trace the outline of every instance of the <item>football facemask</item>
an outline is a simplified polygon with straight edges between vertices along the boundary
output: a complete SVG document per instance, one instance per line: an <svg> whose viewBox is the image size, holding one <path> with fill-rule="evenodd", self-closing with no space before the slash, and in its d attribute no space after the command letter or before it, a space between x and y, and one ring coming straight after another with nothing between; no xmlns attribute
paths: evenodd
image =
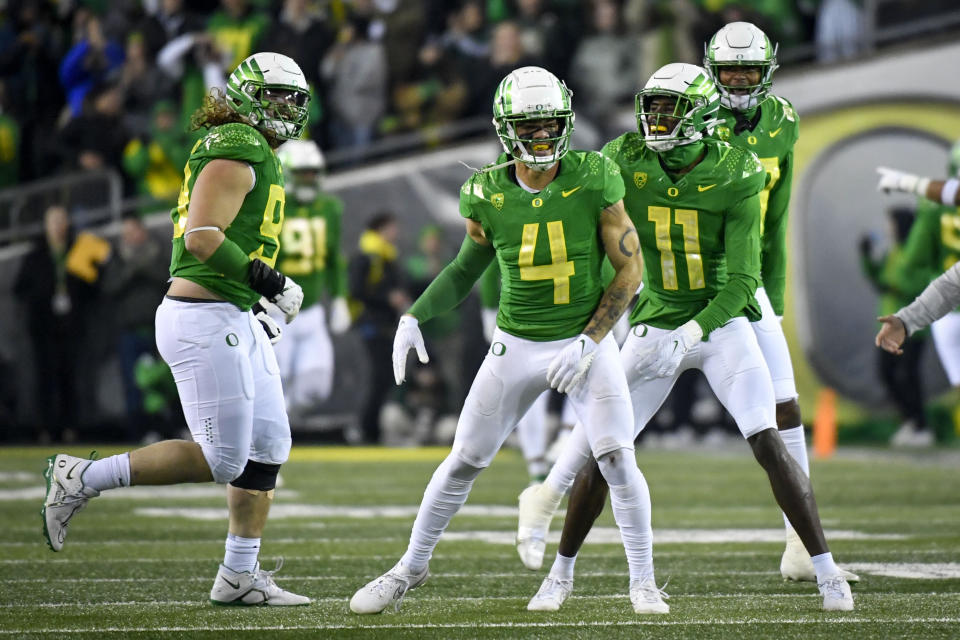
<svg viewBox="0 0 960 640"><path fill-rule="evenodd" d="M716 115L719 108L719 93L705 71L699 67L683 63L671 63L655 72L646 85L635 97L635 106L638 128L643 133L648 147L657 152L667 151L675 147L695 142L710 134L718 122Z"/></svg>
<svg viewBox="0 0 960 640"><path fill-rule="evenodd" d="M704 65L721 94L721 102L725 107L736 110L745 110L753 108L764 99L770 88L774 71L778 68L776 57L778 46L773 44L762 30L749 22L733 22L720 29L705 47ZM727 84L720 82L720 70L737 67L756 67L759 71L759 81L754 84L740 82Z"/></svg>
<svg viewBox="0 0 960 640"><path fill-rule="evenodd" d="M307 122L310 93L304 76L298 65L289 57L275 53L265 52L255 54L245 59L229 76L226 89L227 101L237 113L245 117L251 125L257 128L270 131L283 140L296 139L301 135Z"/></svg>
<svg viewBox="0 0 960 640"><path fill-rule="evenodd" d="M493 123L502 145L509 156L535 170L548 170L568 152L570 137L573 131L574 116L571 106L571 90L551 73L539 67L523 67L508 74L501 82L494 96L493 111Z"/></svg>

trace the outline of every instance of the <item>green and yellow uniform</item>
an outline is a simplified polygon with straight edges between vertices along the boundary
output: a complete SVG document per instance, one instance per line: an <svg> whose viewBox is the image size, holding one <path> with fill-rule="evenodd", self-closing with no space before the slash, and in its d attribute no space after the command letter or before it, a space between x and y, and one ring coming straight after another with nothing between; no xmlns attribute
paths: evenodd
<svg viewBox="0 0 960 640"><path fill-rule="evenodd" d="M642 134L629 132L608 143L601 152L619 166L626 186L624 202L638 233L644 261L644 286L630 318L631 325L644 324L663 329L674 329L693 318L700 325L705 336L735 316L745 315L751 320L759 319L760 311L753 296L759 280L760 262L760 193L766 181L766 174L755 154L724 142L708 138L703 141L704 157L691 171L675 178L665 171L657 154L646 146Z"/></svg>
<svg viewBox="0 0 960 640"><path fill-rule="evenodd" d="M281 249L275 265L278 270L294 279L303 289L304 297L302 308L307 308L321 301L325 292L332 298L344 296L346 289L344 262L340 250L341 223L344 203L335 196L321 193L312 203L288 206L280 238Z"/></svg>
<svg viewBox="0 0 960 640"><path fill-rule="evenodd" d="M597 231L601 210L623 199L624 185L617 166L598 152L570 151L562 158L556 178L539 193L529 193L514 180L511 167L476 173L463 184L460 197L460 214L479 223L495 250L502 281L497 326L511 335L534 341L551 341L577 336L590 320L602 296L601 263L605 254ZM503 153L497 160L498 165L510 159Z"/></svg>
<svg viewBox="0 0 960 640"><path fill-rule="evenodd" d="M788 209L792 186L793 162L793 149L799 135L799 119L789 100L769 94L759 105L740 114L741 126L733 111L721 105L718 116L722 123L715 128L715 137L749 150L757 155L769 178L766 186L760 194L761 214L760 229L761 237L761 272L762 284L776 315L782 316L784 311L784 297L787 261L786 256L786 234L788 222Z"/></svg>
<svg viewBox="0 0 960 640"><path fill-rule="evenodd" d="M197 177L206 164L215 159L225 159L243 162L252 167L255 178L255 184L244 200L235 218L223 234L252 259L258 259L274 268L279 248L279 236L284 220L284 181L279 161L262 134L248 124L230 123L215 127L194 145L184 170L184 179L176 206L171 212L174 228L170 275L190 280L231 302L243 310L248 310L261 296L245 284L227 278L199 260L186 250L184 238L191 194Z"/></svg>
<svg viewBox="0 0 960 640"><path fill-rule="evenodd" d="M919 199L916 214L916 218L904 246L902 256L893 275L891 284L910 299L920 294L929 283L960 260L960 207L947 206L924 199Z"/></svg>

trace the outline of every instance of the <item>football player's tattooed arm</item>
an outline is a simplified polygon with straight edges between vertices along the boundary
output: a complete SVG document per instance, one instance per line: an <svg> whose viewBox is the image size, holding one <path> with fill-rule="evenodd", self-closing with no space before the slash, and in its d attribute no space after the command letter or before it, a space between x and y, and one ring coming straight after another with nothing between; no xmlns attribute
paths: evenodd
<svg viewBox="0 0 960 640"><path fill-rule="evenodd" d="M728 280L706 307L693 318L702 329L704 337L738 314L749 303L759 284L760 260L760 235L759 230L760 208L759 195L755 194L739 202L725 212L724 227L724 244L728 270Z"/></svg>
<svg viewBox="0 0 960 640"><path fill-rule="evenodd" d="M481 225L472 219L466 219L467 233L458 254L435 278L420 297L416 300L407 313L422 322L452 309L469 294L474 284L495 256L495 251L484 235Z"/></svg>
<svg viewBox="0 0 960 640"><path fill-rule="evenodd" d="M605 251L616 274L605 290L598 306L591 319L582 332L598 343L604 338L627 309L632 298L642 279L642 258L640 253L638 234L626 211L622 200L602 210L599 230Z"/></svg>
<svg viewBox="0 0 960 640"><path fill-rule="evenodd" d="M793 159L792 149L786 156L780 167L780 179L769 194L768 205L764 220L761 253L761 276L765 291L777 316L782 316L784 312L784 298L787 262L786 255L786 235L789 203L792 187Z"/></svg>
<svg viewBox="0 0 960 640"><path fill-rule="evenodd" d="M197 177L191 193L184 239L186 249L199 260L205 262L218 249L225 239L223 231L231 224L237 215L245 197L252 185L252 175L248 165L238 161L223 159L214 159L205 165ZM209 230L205 227L216 227Z"/></svg>

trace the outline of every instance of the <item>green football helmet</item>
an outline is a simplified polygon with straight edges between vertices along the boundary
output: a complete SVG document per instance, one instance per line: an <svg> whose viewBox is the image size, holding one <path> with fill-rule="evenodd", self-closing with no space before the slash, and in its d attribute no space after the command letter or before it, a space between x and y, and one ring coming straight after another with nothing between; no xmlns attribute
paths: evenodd
<svg viewBox="0 0 960 640"><path fill-rule="evenodd" d="M272 132L281 140L295 139L300 137L307 122L310 93L304 74L295 61L285 55L269 52L260 52L247 57L230 75L227 81L226 94L228 104L254 127Z"/></svg>
<svg viewBox="0 0 960 640"><path fill-rule="evenodd" d="M548 71L539 67L530 66L515 69L503 79L496 90L493 103L493 123L502 145L509 156L535 170L548 170L567 153L575 119L571 106L572 93L562 81ZM552 120L557 120L556 130L544 138L522 138L517 132L517 126L525 121ZM531 148L535 145L548 145L550 153L539 154Z"/></svg>
<svg viewBox="0 0 960 640"><path fill-rule="evenodd" d="M719 121L716 116L720 106L718 90L703 68L686 63L671 63L662 67L653 74L644 87L635 97L635 106L638 128L644 135L647 146L658 153L697 141L710 134ZM671 112L663 111L658 98L675 99Z"/></svg>
<svg viewBox="0 0 960 640"><path fill-rule="evenodd" d="M318 197L322 187L322 178L326 168L325 159L318 145L313 140L298 139L287 141L278 148L277 154L285 175L285 192L299 202L310 203Z"/></svg>
<svg viewBox="0 0 960 640"><path fill-rule="evenodd" d="M774 45L762 30L748 22L734 22L726 25L719 30L705 47L704 65L719 90L723 106L735 110L743 110L752 109L764 99L772 83L772 76L778 65L776 59L778 45ZM719 79L719 73L722 67L758 67L760 71L760 82L755 85L734 86L722 84Z"/></svg>

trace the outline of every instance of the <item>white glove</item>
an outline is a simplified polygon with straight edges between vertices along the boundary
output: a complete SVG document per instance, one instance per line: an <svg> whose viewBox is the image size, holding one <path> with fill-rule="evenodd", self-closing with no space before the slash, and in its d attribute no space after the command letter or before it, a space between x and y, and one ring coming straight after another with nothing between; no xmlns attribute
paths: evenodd
<svg viewBox="0 0 960 640"><path fill-rule="evenodd" d="M285 280L281 292L268 300L272 303L284 314L287 325L296 317L299 312L303 299L303 292L301 287L297 284L288 276L284 276Z"/></svg>
<svg viewBox="0 0 960 640"><path fill-rule="evenodd" d="M703 336L703 331L696 321L691 320L680 327L661 337L654 347L642 353L635 364L635 369L644 379L651 379L655 377L669 377L673 376L687 352L693 347L700 342Z"/></svg>
<svg viewBox="0 0 960 640"><path fill-rule="evenodd" d="M561 393L568 393L574 390L582 381L596 356L598 345L593 339L581 333L576 339L561 350L552 360L547 371L547 380L549 385Z"/></svg>
<svg viewBox="0 0 960 640"><path fill-rule="evenodd" d="M347 302L344 297L337 297L332 300L330 309L329 322L330 329L333 334L342 334L350 327L351 321L351 317Z"/></svg>
<svg viewBox="0 0 960 640"><path fill-rule="evenodd" d="M264 305L266 299L261 297L261 300L253 305L251 309L255 317L259 322L269 339L271 344L275 344L280 341L282 334L282 327L278 324L274 318L269 315Z"/></svg>
<svg viewBox="0 0 960 640"><path fill-rule="evenodd" d="M405 379L405 373L407 354L411 348L415 348L420 362L425 363L429 362L429 357L426 351L422 335L418 326L418 321L415 317L408 315L403 315L400 320L394 339L392 358L396 384L400 385Z"/></svg>
<svg viewBox="0 0 960 640"><path fill-rule="evenodd" d="M930 178L924 178L897 170L884 167L877 167L876 171L881 175L877 185L877 189L886 193L895 192L911 193L922 197L926 197L926 191L930 182Z"/></svg>
<svg viewBox="0 0 960 640"><path fill-rule="evenodd" d="M495 329L496 329L496 320L498 312L498 308L481 308L481 316L483 332L483 336L488 343L492 342Z"/></svg>

